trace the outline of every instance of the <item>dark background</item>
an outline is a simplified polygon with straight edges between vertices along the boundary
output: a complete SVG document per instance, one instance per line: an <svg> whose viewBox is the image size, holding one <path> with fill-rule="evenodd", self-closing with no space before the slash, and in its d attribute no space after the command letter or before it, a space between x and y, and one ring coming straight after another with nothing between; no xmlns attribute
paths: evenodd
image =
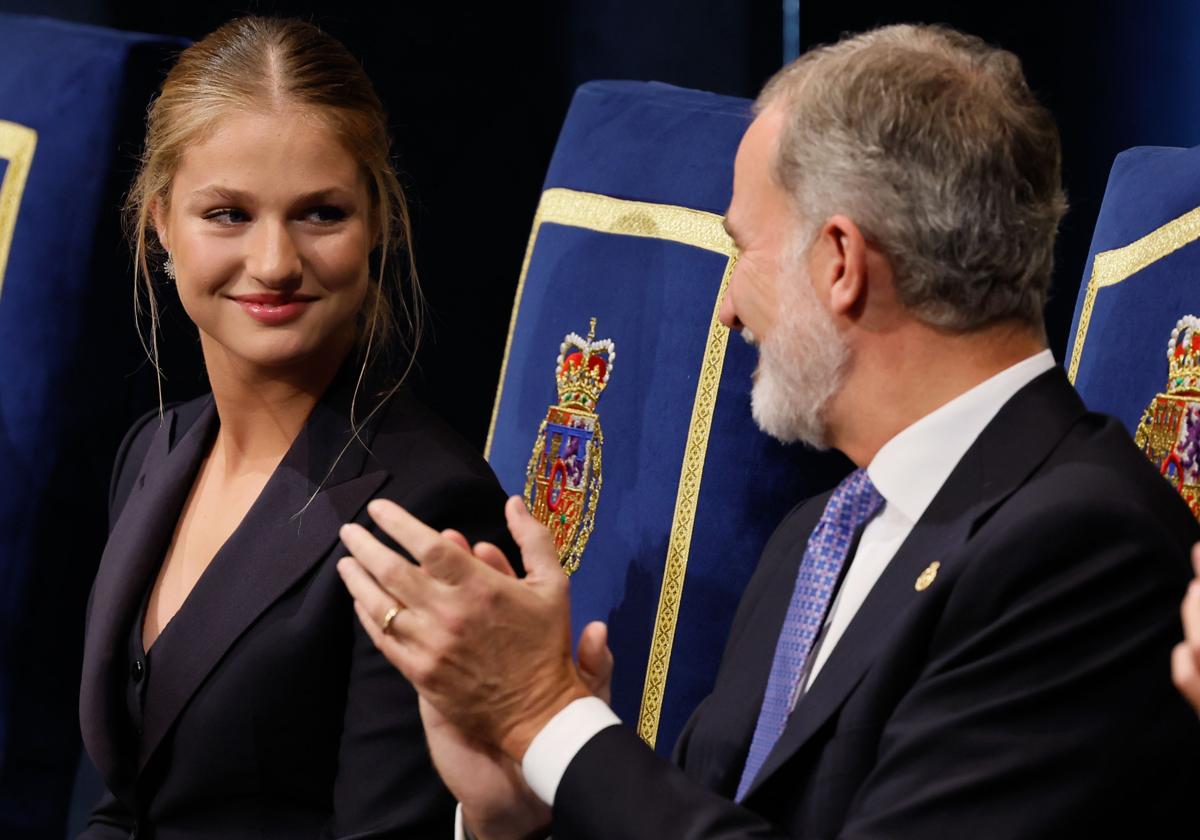
<svg viewBox="0 0 1200 840"><path fill-rule="evenodd" d="M244 12L288 14L312 20L343 41L362 61L389 109L397 159L413 205L417 262L432 311L432 328L419 357L418 385L432 404L478 446L486 431L512 299L541 182L572 92L579 83L598 78L650 79L748 97L795 51L879 24L901 21L948 23L1006 47L1022 58L1031 84L1057 117L1063 137L1066 186L1072 207L1062 227L1048 325L1052 348L1061 360L1097 210L1113 155L1132 145L1196 145L1200 139L1200 7L1191 0L981 3L862 0L852 5L798 0L547 0L502 4L430 2L285 2L197 3L0 0L2 11L48 15L97 25L198 38L231 17ZM30 703L43 705L57 732L73 732L80 626L60 617L82 615L87 580L42 594L57 631L29 639L24 658L42 675L28 682ZM188 398L206 389L195 334L175 304L164 319L164 360L167 400ZM128 391L114 400L125 416L111 418L113 448L119 430L155 403L152 377L129 323ZM100 281L118 283L129 276L128 256L110 219L97 263ZM113 219L137 149L137 118L121 147L112 198ZM63 826L56 823L35 836L61 838ZM5 767L2 780L21 776L21 768ZM114 312L127 313L126 295ZM66 794L45 792L50 801Z"/></svg>
<svg viewBox="0 0 1200 840"><path fill-rule="evenodd" d="M200 37L235 14L250 12L296 15L312 20L343 41L362 61L389 109L397 157L414 209L417 260L433 318L419 361L418 385L432 403L474 443L483 444L515 284L546 165L574 87L595 78L652 79L751 98L790 53L852 32L895 21L941 22L975 33L1020 55L1034 88L1055 113L1063 136L1066 186L1072 207L1062 229L1048 325L1052 349L1062 357L1091 232L1113 155L1132 145L1194 145L1200 137L1200 11L1188 0L1104 0L1086 5L1051 1L980 4L915 0L837 4L782 0L546 0L505 4L426 2L214 2L196 3L0 0L0 9L49 15L118 28ZM193 334L187 322L167 317L165 343L168 399L189 398L205 388Z"/></svg>

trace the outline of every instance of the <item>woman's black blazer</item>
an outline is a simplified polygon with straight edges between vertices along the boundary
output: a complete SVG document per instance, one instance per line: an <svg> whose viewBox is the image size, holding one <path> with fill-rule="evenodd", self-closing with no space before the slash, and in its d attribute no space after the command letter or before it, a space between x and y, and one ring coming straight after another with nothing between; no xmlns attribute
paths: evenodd
<svg viewBox="0 0 1200 840"><path fill-rule="evenodd" d="M80 717L84 743L109 791L97 807L83 838L305 838L447 837L452 834L454 804L430 765L414 689L376 650L361 627L334 564L346 553L336 534L345 521L368 523L364 505L376 496L393 499L436 528L455 527L473 540L493 540L515 557L503 523L503 492L483 460L404 389L393 397L355 442L350 440L349 378L343 374L318 405L245 518L206 569L178 612L143 658L137 621L203 457L219 425L211 395L144 418L129 432L117 456L111 500L114 521L91 594L82 676Z"/></svg>

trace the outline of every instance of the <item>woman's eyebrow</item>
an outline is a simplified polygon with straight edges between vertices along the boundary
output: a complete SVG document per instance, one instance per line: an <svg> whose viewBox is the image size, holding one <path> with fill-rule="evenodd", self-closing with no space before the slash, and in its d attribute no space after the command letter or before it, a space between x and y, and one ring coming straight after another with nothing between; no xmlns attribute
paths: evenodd
<svg viewBox="0 0 1200 840"><path fill-rule="evenodd" d="M202 200L212 200L237 204L254 204L253 194L233 188L216 185L211 185L195 190L190 194L189 199L197 201ZM330 186L307 192L296 197L292 203L297 204L307 204L336 199L347 200L353 197L353 192L338 186Z"/></svg>

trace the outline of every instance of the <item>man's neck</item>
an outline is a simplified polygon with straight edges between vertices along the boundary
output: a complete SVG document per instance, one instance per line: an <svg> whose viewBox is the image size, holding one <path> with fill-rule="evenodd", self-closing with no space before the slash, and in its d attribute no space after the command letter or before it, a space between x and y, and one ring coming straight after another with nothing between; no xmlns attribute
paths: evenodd
<svg viewBox="0 0 1200 840"><path fill-rule="evenodd" d="M856 348L846 380L829 405L827 418L831 444L860 466L867 466L882 446L912 424L1004 370L1046 349L1044 338L1025 326L1001 325L970 333L947 333L917 323Z"/></svg>

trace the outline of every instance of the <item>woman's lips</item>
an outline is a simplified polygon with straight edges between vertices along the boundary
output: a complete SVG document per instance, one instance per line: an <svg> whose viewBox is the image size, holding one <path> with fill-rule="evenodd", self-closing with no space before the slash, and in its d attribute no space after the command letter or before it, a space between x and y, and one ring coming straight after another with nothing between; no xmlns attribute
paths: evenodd
<svg viewBox="0 0 1200 840"><path fill-rule="evenodd" d="M295 296L289 297L265 295L246 295L232 298L249 316L266 325L276 325L286 323L299 317L316 298L305 296Z"/></svg>

